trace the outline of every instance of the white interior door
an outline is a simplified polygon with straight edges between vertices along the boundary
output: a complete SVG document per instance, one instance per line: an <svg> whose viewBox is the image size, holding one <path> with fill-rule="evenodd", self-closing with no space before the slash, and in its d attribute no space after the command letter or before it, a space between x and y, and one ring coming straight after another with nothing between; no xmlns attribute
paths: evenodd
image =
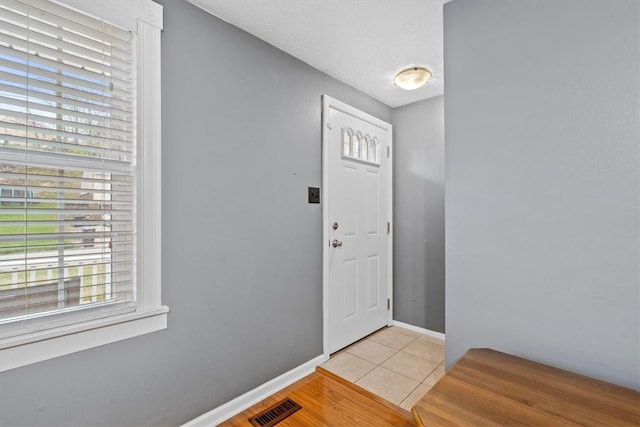
<svg viewBox="0 0 640 427"><path fill-rule="evenodd" d="M325 328L329 328L324 350L332 353L390 323L391 244L390 223L391 204L390 161L387 150L391 142L391 125L330 98L325 98L323 152L325 159L324 171L325 217L323 221L325 229L325 291L326 315Z"/></svg>

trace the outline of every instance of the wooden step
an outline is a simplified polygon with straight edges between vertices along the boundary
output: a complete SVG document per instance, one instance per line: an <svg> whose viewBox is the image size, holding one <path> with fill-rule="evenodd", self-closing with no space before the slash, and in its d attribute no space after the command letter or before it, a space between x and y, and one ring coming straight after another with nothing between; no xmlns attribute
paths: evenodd
<svg viewBox="0 0 640 427"><path fill-rule="evenodd" d="M291 385L235 416L220 425L226 427L243 427L252 426L247 419L258 414L287 397L299 404L303 408L279 423L277 427L314 427L323 426L334 427L356 426L379 427L415 427L411 413L349 382L318 366L315 372Z"/></svg>
<svg viewBox="0 0 640 427"><path fill-rule="evenodd" d="M373 401L387 408L388 410L397 414L399 418L406 418L410 420L412 419L411 413L379 396L339 376L332 372L325 369L321 366L317 366L315 371L356 392ZM415 425L412 423L408 425Z"/></svg>
<svg viewBox="0 0 640 427"><path fill-rule="evenodd" d="M412 409L418 425L440 426L463 425L572 426L640 426L640 393L636 391L489 349L472 349L467 352L447 373Z"/></svg>

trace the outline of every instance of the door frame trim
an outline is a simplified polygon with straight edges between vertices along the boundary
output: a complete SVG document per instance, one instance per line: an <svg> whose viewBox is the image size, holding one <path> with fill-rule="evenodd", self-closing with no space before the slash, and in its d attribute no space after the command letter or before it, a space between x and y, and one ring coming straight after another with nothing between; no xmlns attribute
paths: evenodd
<svg viewBox="0 0 640 427"><path fill-rule="evenodd" d="M391 300L390 310L388 310L387 325L391 325L393 317L393 199L393 138L392 125L323 93L322 98L322 115L321 120L322 132L322 188L321 192L322 208L322 220L323 272L322 276L323 330L323 356L330 357L329 316L330 312L329 307L329 245L330 240L329 195L330 191L328 174L329 166L328 160L329 134L326 130L328 126L329 110L332 108L366 121L387 131L388 135L388 145L390 152L388 164L387 190L387 217L391 225L388 237L388 267L387 272L388 296Z"/></svg>

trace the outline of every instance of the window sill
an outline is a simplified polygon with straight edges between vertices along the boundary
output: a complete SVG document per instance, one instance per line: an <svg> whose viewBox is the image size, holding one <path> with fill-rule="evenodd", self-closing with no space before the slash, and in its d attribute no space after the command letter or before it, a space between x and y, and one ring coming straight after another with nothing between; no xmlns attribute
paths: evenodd
<svg viewBox="0 0 640 427"><path fill-rule="evenodd" d="M167 328L167 315L169 308L164 306L153 309L125 314L98 320L90 321L16 337L0 340L0 372L2 372L65 355L165 329Z"/></svg>

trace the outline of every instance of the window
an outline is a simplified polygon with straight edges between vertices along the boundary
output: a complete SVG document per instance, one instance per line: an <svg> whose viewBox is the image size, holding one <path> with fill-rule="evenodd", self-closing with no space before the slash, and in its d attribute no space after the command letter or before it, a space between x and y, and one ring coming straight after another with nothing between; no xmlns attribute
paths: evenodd
<svg viewBox="0 0 640 427"><path fill-rule="evenodd" d="M351 128L342 128L342 158L346 159L355 160L371 164L376 166L380 166L380 141L375 137L371 138L368 134L362 135L362 133L358 131L354 132Z"/></svg>
<svg viewBox="0 0 640 427"><path fill-rule="evenodd" d="M349 129L342 129L343 147L343 151L342 153L343 157L347 157L351 156L351 143L352 131Z"/></svg>
<svg viewBox="0 0 640 427"><path fill-rule="evenodd" d="M167 308L160 304L160 32L162 25L162 7L148 0L122 2L69 0L61 1L3 0L0 4L0 369L4 370L165 328Z"/></svg>
<svg viewBox="0 0 640 427"><path fill-rule="evenodd" d="M351 157L355 159L359 159L360 157L360 142L361 136L360 132L357 132L352 135L352 146Z"/></svg>
<svg viewBox="0 0 640 427"><path fill-rule="evenodd" d="M362 146L361 147L360 151L361 155L361 159L366 160L371 160L369 157L369 153L368 149L371 141L369 135L365 135L365 136L361 141Z"/></svg>

